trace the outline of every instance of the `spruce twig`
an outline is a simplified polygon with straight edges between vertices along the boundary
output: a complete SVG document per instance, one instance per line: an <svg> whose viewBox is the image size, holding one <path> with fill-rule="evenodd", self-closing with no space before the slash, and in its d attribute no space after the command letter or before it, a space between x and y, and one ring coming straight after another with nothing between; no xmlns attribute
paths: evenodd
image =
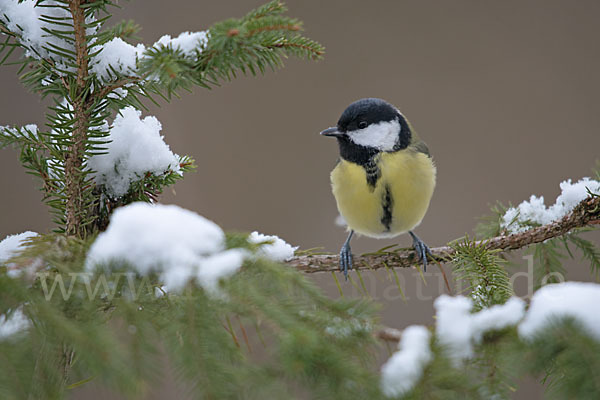
<svg viewBox="0 0 600 400"><path fill-rule="evenodd" d="M93 100L97 100L101 99L105 97L113 91L117 89L122 88L129 84L139 82L146 78L146 76L137 77L135 76L128 76L120 79L108 85L103 87L97 92L91 94L90 99Z"/></svg>
<svg viewBox="0 0 600 400"><path fill-rule="evenodd" d="M549 239L562 236L576 229L590 225L600 224L600 197L590 196L577 205L573 211L559 220L545 225L533 228L525 232L508 235L500 235L489 239L473 242L477 244L484 244L488 250L498 250L502 252L524 248L532 244L539 243ZM354 268L361 269L366 269L365 265L369 265L369 269L377 269L386 267L395 268L405 268L418 265L419 261L412 250L397 250L399 251L374 253L354 257ZM288 261L287 265L291 266L302 272L308 273L338 271L339 267L339 257L335 255L309 255L296 257ZM444 262L449 260L456 251L450 246L431 248L431 260Z"/></svg>

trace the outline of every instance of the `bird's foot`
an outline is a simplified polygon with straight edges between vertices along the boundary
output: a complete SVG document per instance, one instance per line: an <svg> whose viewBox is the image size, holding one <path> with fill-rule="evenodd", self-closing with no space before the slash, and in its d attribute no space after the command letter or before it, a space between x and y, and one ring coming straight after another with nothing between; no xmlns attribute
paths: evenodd
<svg viewBox="0 0 600 400"><path fill-rule="evenodd" d="M428 261L427 259L427 255L432 255L432 254L428 246L415 234L410 230L409 233L413 239L413 245L416 254L419 260L423 263L424 272L426 272L427 265Z"/></svg>
<svg viewBox="0 0 600 400"><path fill-rule="evenodd" d="M344 274L346 280L348 280L348 271L352 269L353 263L352 264L353 258L350 246L347 241L342 247L340 253L340 269Z"/></svg>

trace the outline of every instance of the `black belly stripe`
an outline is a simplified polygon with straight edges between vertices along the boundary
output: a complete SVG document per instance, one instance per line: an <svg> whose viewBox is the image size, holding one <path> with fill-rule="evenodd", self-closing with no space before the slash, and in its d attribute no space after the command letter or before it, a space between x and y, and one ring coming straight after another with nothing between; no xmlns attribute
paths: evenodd
<svg viewBox="0 0 600 400"><path fill-rule="evenodd" d="M379 168L374 160L370 159L367 163L363 165L366 173L367 184L369 185L371 191L374 191L376 184L379 179L381 175Z"/></svg>
<svg viewBox="0 0 600 400"><path fill-rule="evenodd" d="M390 188L388 185L386 185L382 203L383 211L383 215L381 219L381 223L385 228L386 232L390 231L392 220L392 216L393 200Z"/></svg>

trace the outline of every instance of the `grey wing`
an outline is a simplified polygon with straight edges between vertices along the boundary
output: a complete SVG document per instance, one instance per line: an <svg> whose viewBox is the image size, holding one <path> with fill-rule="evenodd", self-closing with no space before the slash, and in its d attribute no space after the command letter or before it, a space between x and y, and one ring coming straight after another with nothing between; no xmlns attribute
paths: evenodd
<svg viewBox="0 0 600 400"><path fill-rule="evenodd" d="M422 153L426 155L431 158L431 155L429 150L427 146L424 142L419 140L415 143L411 144L410 146L414 151Z"/></svg>

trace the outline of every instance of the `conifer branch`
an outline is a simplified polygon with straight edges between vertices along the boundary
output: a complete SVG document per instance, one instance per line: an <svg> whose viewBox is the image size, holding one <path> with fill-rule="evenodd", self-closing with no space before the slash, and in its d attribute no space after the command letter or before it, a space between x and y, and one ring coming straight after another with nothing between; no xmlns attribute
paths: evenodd
<svg viewBox="0 0 600 400"><path fill-rule="evenodd" d="M294 43L286 40L280 43L276 43L269 47L273 49L280 48L296 48L311 54L310 57L314 60L318 60L325 53L321 50L315 49L310 45L299 43Z"/></svg>
<svg viewBox="0 0 600 400"><path fill-rule="evenodd" d="M126 76L108 85L103 87L98 91L94 93L90 96L90 101L97 100L101 99L105 97L113 91L117 89L122 88L129 84L134 83L141 81L147 77L145 76L140 77L134 76Z"/></svg>
<svg viewBox="0 0 600 400"><path fill-rule="evenodd" d="M577 205L573 211L559 220L546 225L540 226L521 233L506 235L502 235L474 242L477 244L484 244L488 250L495 250L506 251L520 249L533 244L542 242L549 239L562 236L576 229L591 225L600 224L600 196L595 196L587 198ZM414 252L410 250L403 250L399 251L371 253L354 257L354 268L361 269L398 268L404 268L419 264ZM339 257L335 255L323 255L319 254L295 257L286 263L302 272L311 273L337 271L339 267ZM443 262L452 257L455 251L452 246L431 247L432 259Z"/></svg>
<svg viewBox="0 0 600 400"><path fill-rule="evenodd" d="M281 25L265 26L253 29L246 33L245 37L250 37L260 32L275 31L281 30L294 31L299 31L301 28L299 24L288 24L284 25Z"/></svg>
<svg viewBox="0 0 600 400"><path fill-rule="evenodd" d="M85 96L88 74L88 62L89 58L85 24L85 12L81 5L81 0L70 0L69 7L73 21L77 69L75 95L73 99L73 110L75 121L71 146L65 160L66 211L66 233L70 235L80 235L81 211L83 202L82 187L82 177L81 170L87 137L88 121L88 111Z"/></svg>

